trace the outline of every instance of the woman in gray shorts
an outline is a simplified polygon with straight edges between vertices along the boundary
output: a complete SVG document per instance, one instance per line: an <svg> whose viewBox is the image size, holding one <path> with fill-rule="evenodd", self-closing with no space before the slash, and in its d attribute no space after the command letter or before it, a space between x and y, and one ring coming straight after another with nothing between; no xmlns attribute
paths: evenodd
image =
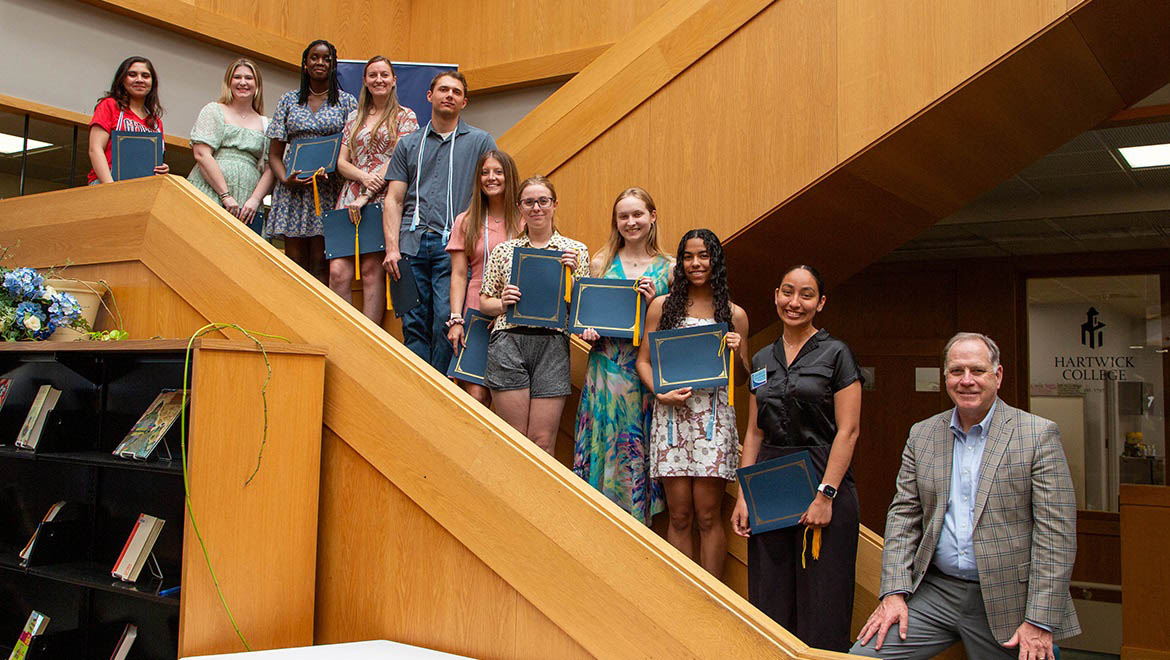
<svg viewBox="0 0 1170 660"><path fill-rule="evenodd" d="M519 301L522 293L517 286L509 284L513 254L516 248L535 248L562 252L561 262L572 270L574 279L589 276L589 254L584 244L561 235L555 228L556 193L551 181L542 176L534 176L521 183L518 194L518 206L526 227L519 237L499 244L492 252L485 269L480 294L480 311L488 315L496 316L488 349L485 385L490 389L497 414L548 453L553 454L557 431L566 398L570 392L570 372L568 330L510 324L502 316L507 306Z"/></svg>

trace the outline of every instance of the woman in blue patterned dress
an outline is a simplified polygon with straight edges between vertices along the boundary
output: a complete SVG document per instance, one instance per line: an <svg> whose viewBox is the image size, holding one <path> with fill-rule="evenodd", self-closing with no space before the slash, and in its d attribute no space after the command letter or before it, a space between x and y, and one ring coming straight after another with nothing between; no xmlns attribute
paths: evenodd
<svg viewBox="0 0 1170 660"><path fill-rule="evenodd" d="M653 398L641 382L635 368L638 351L631 340L601 337L592 329L587 329L581 336L592 345L577 415L573 471L643 523L649 525L654 515L664 508L662 487L649 476L648 434ZM610 239L590 263L591 277L638 280L641 293L648 301L668 291L673 262L658 246L656 205L650 195L643 188L632 187L619 194L613 206Z"/></svg>
<svg viewBox="0 0 1170 660"><path fill-rule="evenodd" d="M317 40L308 45L302 56L300 89L290 91L281 96L267 130L267 137L271 138L269 162L277 181L273 195L271 209L265 223L265 235L284 237L285 255L326 284L327 276L322 220L315 208L311 173L287 171L292 159L286 145L297 138L325 136L342 132L349 114L357 108L357 101L352 95L339 89L336 74L337 56L335 47L326 40ZM317 177L321 213L335 208L341 184L341 176Z"/></svg>

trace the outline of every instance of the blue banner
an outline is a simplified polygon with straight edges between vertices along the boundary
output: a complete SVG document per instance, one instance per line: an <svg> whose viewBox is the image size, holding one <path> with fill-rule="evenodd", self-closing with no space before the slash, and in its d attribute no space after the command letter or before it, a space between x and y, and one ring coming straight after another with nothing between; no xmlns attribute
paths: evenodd
<svg viewBox="0 0 1170 660"><path fill-rule="evenodd" d="M431 117L431 106L426 97L432 78L439 72L458 69L457 65L393 62L398 98L400 104L414 110L420 125L424 127ZM337 69L339 86L359 99L362 86L362 78L366 60L339 60Z"/></svg>

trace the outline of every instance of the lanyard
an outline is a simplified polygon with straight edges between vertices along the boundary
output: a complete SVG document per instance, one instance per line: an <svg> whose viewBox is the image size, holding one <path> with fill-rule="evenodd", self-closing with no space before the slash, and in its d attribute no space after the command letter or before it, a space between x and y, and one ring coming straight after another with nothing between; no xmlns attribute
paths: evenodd
<svg viewBox="0 0 1170 660"><path fill-rule="evenodd" d="M483 260L481 263L481 272L486 269L489 256L489 249L488 230L489 232L488 215L485 210L484 219L484 227L482 235L483 249Z"/></svg>
<svg viewBox="0 0 1170 660"><path fill-rule="evenodd" d="M446 202L446 209L442 239L444 246L449 239L451 226L453 222L452 213L452 182L455 142L459 125L451 134L447 179ZM421 199L421 167L426 140L431 128L431 122L428 121L421 140L416 165L416 176L415 180L416 194L415 206L410 231L416 231L419 223L419 210Z"/></svg>

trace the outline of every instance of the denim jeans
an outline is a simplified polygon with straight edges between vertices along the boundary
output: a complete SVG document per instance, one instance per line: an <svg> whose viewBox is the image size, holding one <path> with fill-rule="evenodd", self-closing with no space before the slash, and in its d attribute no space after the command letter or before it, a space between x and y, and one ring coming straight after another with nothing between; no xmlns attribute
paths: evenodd
<svg viewBox="0 0 1170 660"><path fill-rule="evenodd" d="M446 335L446 323L450 313L450 283L451 263L440 234L428 230L422 236L418 252L410 261L421 303L402 317L404 342L408 348L445 375L453 352Z"/></svg>

